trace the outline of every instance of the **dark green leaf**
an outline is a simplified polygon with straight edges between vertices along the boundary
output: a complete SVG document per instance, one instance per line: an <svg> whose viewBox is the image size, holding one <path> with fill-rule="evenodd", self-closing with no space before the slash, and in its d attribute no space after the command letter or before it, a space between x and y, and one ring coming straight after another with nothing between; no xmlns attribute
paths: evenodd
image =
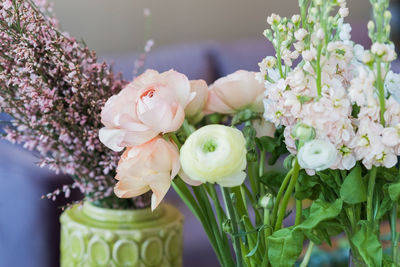
<svg viewBox="0 0 400 267"><path fill-rule="evenodd" d="M304 230L308 229L309 230L314 228L323 221L331 219L336 218L342 210L343 202L341 199L337 199L335 202L331 203L325 202L320 199L314 201L310 208L309 215L301 224L296 227L297 228Z"/></svg>
<svg viewBox="0 0 400 267"><path fill-rule="evenodd" d="M284 267L293 266L300 255L302 251L304 237L303 233L292 228L285 228L275 232L270 236L268 238L268 243L269 247L268 252L268 257L272 266L273 267Z"/></svg>
<svg viewBox="0 0 400 267"><path fill-rule="evenodd" d="M335 190L339 188L339 186L336 182L335 177L333 176L328 172L317 172L317 174L324 183Z"/></svg>
<svg viewBox="0 0 400 267"><path fill-rule="evenodd" d="M357 164L355 168L351 171L345 179L341 187L340 192L340 196L343 201L349 204L356 204L364 202L367 198L367 191L366 186L363 180L361 172L361 167Z"/></svg>
<svg viewBox="0 0 400 267"><path fill-rule="evenodd" d="M261 182L262 183L272 190L273 190L276 194L284 179L286 174L283 173L279 171L272 170L266 172L259 178Z"/></svg>
<svg viewBox="0 0 400 267"><path fill-rule="evenodd" d="M400 195L400 183L397 183L389 185L388 190L389 195L391 200L395 201L399 201Z"/></svg>
<svg viewBox="0 0 400 267"><path fill-rule="evenodd" d="M277 146L278 146L277 141L275 138L267 136L264 136L256 139L259 146L260 147L265 151L270 153L274 151Z"/></svg>
<svg viewBox="0 0 400 267"><path fill-rule="evenodd" d="M382 248L381 244L376 234L370 229L368 229L368 221L360 221L359 224L361 227L360 229L351 239L352 242L357 249L359 254L366 264L370 267L378 267L382 266L382 256L383 258Z"/></svg>
<svg viewBox="0 0 400 267"><path fill-rule="evenodd" d="M378 177L379 177L391 182L396 181L399 174L398 170L396 167L390 168L379 167L378 170Z"/></svg>

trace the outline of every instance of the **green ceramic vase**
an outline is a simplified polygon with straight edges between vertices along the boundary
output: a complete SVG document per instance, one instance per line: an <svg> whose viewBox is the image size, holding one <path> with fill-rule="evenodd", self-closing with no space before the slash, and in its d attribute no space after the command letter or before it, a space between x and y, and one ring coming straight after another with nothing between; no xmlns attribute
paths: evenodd
<svg viewBox="0 0 400 267"><path fill-rule="evenodd" d="M120 267L182 267L183 216L178 210L170 205L162 204L152 213L150 209L136 210L116 210L100 208L85 202L83 206L76 205L64 212L61 216L61 267L98 267Z"/></svg>

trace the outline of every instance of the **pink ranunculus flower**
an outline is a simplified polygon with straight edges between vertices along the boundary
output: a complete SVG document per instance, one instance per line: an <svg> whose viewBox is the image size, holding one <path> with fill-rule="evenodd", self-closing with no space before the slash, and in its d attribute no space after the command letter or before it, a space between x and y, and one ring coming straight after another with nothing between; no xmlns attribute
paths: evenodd
<svg viewBox="0 0 400 267"><path fill-rule="evenodd" d="M204 109L207 103L208 95L208 88L207 83L203 80L192 80L190 81L191 91L197 94L195 96L191 102L186 106L185 111L185 115L188 120L193 123L196 123L200 121L204 116Z"/></svg>
<svg viewBox="0 0 400 267"><path fill-rule="evenodd" d="M242 70L239 70L225 77L219 79L209 87L208 99L206 109L206 113L213 113L232 114L240 110L248 108L255 112L261 113L264 111L263 102L265 87L255 79L256 73Z"/></svg>
<svg viewBox="0 0 400 267"><path fill-rule="evenodd" d="M119 181L114 189L115 194L121 198L129 198L141 195L151 190L153 193L151 203L152 211L158 206L168 191L170 187L172 179L178 174L181 168L178 149L174 144L159 137L157 137L141 145L127 148L120 160L117 169L117 174L115 178ZM190 180L182 174L181 178L191 185L199 185L199 183Z"/></svg>
<svg viewBox="0 0 400 267"><path fill-rule="evenodd" d="M101 113L102 123L106 126L99 131L100 140L108 147L116 151L120 151L125 147L139 145L145 143L161 133L174 132L180 128L185 118L185 114L184 110L191 100L195 97L196 93L191 91L190 83L186 76L175 71L171 70L163 73L159 73L154 70L148 70L138 77L118 94L110 98L105 105Z"/></svg>

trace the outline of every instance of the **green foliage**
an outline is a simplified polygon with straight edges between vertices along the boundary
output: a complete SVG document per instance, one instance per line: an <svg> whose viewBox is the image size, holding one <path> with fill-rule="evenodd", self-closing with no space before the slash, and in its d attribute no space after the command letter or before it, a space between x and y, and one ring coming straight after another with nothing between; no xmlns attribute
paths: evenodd
<svg viewBox="0 0 400 267"><path fill-rule="evenodd" d="M399 173L398 169L395 167L388 169L389 168L379 167L378 170L378 174L377 174L379 178L383 178L386 181L392 182L397 180Z"/></svg>
<svg viewBox="0 0 400 267"><path fill-rule="evenodd" d="M303 170L301 170L299 176L298 181L299 185L295 193L295 198L300 200L309 199L314 200L318 198L321 192L321 186L319 177L314 175L315 176L310 176Z"/></svg>
<svg viewBox="0 0 400 267"><path fill-rule="evenodd" d="M281 128L276 130L275 135L274 137L264 136L259 138L255 138L255 141L259 149L270 153L270 157L268 161L269 166L270 165L274 165L280 156L285 154L288 153L284 140L283 130L285 129Z"/></svg>
<svg viewBox="0 0 400 267"><path fill-rule="evenodd" d="M255 128L249 123L246 123L246 125L243 129L243 134L246 140L246 144L247 152L246 156L248 162L253 162L257 161L256 142L255 143L256 132Z"/></svg>
<svg viewBox="0 0 400 267"><path fill-rule="evenodd" d="M273 170L271 170L266 172L259 178L261 183L268 187L272 192L275 196L276 195L284 179L286 174L279 171Z"/></svg>
<svg viewBox="0 0 400 267"><path fill-rule="evenodd" d="M391 200L395 202L397 201L398 203L400 196L400 182L398 183L396 183L389 185L388 190L389 195Z"/></svg>
<svg viewBox="0 0 400 267"><path fill-rule="evenodd" d="M272 267L284 267L293 266L300 255L303 247L304 236L302 232L298 231L294 228L285 228L275 232L270 236L268 238L268 247L269 245L268 253L268 257Z"/></svg>
<svg viewBox="0 0 400 267"><path fill-rule="evenodd" d="M368 221L359 221L360 229L351 239L351 241L358 251L358 253L365 263L370 267L375 267L382 266L382 259L383 255L382 248L381 244L376 233L372 231L368 225Z"/></svg>
<svg viewBox="0 0 400 267"><path fill-rule="evenodd" d="M307 238L313 241L314 243L319 244L323 241L330 243L330 235L341 231L341 227L338 221L333 220L340 214L343 206L343 201L339 199L332 203L326 202L318 198L311 206L309 210L306 214L306 218L301 224L296 227L296 229L301 230ZM335 229L331 229L332 226Z"/></svg>
<svg viewBox="0 0 400 267"><path fill-rule="evenodd" d="M340 192L340 196L343 201L349 204L356 204L361 203L367 200L367 190L366 185L362 177L362 171L360 165L357 164L348 175L345 179L341 187Z"/></svg>

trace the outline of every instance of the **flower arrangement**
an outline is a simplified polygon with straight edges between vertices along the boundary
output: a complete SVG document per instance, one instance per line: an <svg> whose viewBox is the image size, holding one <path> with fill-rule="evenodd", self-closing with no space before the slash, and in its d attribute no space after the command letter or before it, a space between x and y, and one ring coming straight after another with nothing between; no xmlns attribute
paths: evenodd
<svg viewBox="0 0 400 267"><path fill-rule="evenodd" d="M54 198L63 192L68 197L72 188L79 188L89 201L102 202L98 205L123 208L148 206L149 196L141 197L135 201L127 200L122 201L113 196L115 169L119 156L102 145L98 138L98 130L101 126L100 112L105 100L122 89L126 83L119 75L115 75L106 63L98 63L95 53L79 42L58 30L58 21L53 14L52 7L45 1L15 1L8 0L0 2L0 111L12 115L12 122L4 122L5 138L14 143L22 143L24 147L35 152L40 159L39 166L47 166L54 171L69 174L74 178L74 183L48 194L47 198Z"/></svg>
<svg viewBox="0 0 400 267"><path fill-rule="evenodd" d="M113 73L106 63L98 63L93 51L57 29L58 23L46 1L7 1L0 2L0 111L13 115L12 123L6 123L5 138L12 142L23 143L25 147L38 153L41 159L40 164L74 176L75 182L71 187L79 187L88 200L106 207L126 208L157 207L172 186L203 226L221 266L292 266L298 261L306 241L310 243L300 266L307 266L314 244L330 243L331 237L344 232L349 241L354 264L358 266L395 266L399 263L397 222L400 191L400 173L397 165L400 152L400 75L390 71L390 63L397 58L390 37L389 0L370 0L375 22L368 22L368 32L373 44L369 50L351 41L351 26L343 22L349 13L345 0L299 0L300 14L287 19L273 13L267 20L270 28L263 33L276 49L276 55L261 60L259 73L240 71L219 79L209 86L202 80L191 81L184 75L173 70L162 73L149 69L129 83ZM380 225L387 218L391 224L391 255L384 255L379 235ZM293 223L282 223L289 215L288 208L291 198L295 203ZM66 185L62 190L68 195L71 188ZM127 201L114 199L113 192ZM56 190L49 198L61 193Z"/></svg>
<svg viewBox="0 0 400 267"><path fill-rule="evenodd" d="M299 0L300 14L286 19L274 14L267 18L270 28L263 33L276 49L276 55L267 57L260 63L260 73L239 71L218 80L207 88L204 81L190 81L183 75L171 70L162 74L149 69L117 94L108 100L102 112L102 120L105 126L100 131L100 138L104 144L115 151L125 150L117 169L118 183L114 192L121 197L133 197L152 190L152 206L154 210L172 185L202 224L222 266L293 266L299 258L306 240L310 242L301 266L307 266L314 244L329 243L331 237L344 232L349 240L353 262L357 266L395 266L398 262L398 235L396 227L400 189L400 173L396 166L400 152L400 89L398 84L400 75L390 71L390 63L397 58L393 44L389 41L391 13L387 11L389 0L371 0L375 22L368 22L368 32L373 43L369 51L351 41L351 26L343 21L350 14L345 0ZM392 255L383 255L378 226L386 219L390 220L391 230ZM283 226L290 198L295 198L295 219L293 225ZM288 172L270 171L266 165L274 165L281 156L285 156L283 163ZM305 199L313 200L310 206L303 205ZM231 254L229 240L231 240L235 258Z"/></svg>

